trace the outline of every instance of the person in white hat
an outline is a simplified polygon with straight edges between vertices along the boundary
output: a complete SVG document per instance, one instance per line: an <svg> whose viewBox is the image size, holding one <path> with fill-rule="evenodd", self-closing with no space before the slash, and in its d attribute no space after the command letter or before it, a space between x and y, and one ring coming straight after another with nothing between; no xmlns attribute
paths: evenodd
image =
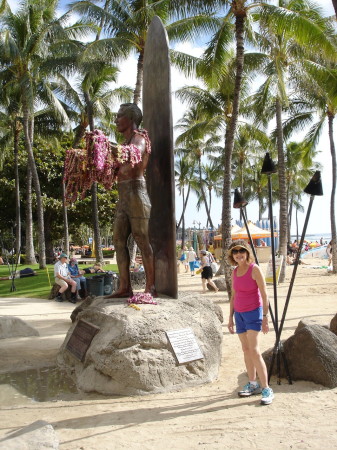
<svg viewBox="0 0 337 450"><path fill-rule="evenodd" d="M59 257L59 261L54 265L54 269L55 283L60 286L59 292L55 298L55 300L59 302L63 302L64 298L62 295L67 289L69 284L71 287L71 296L70 303L76 303L77 293L76 295L77 286L76 282L72 279L69 272L67 263L68 255L62 252Z"/></svg>

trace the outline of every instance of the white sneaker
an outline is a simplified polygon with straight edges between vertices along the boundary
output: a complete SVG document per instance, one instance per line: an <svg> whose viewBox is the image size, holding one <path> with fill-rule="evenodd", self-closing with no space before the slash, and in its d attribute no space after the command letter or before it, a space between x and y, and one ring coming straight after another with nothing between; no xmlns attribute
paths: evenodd
<svg viewBox="0 0 337 450"><path fill-rule="evenodd" d="M262 390L259 384L254 385L249 382L243 387L243 389L238 392L238 395L241 397L248 397L254 395L260 394Z"/></svg>
<svg viewBox="0 0 337 450"><path fill-rule="evenodd" d="M272 389L269 387L262 389L262 393L261 404L263 405L267 405L271 404L274 398L274 394Z"/></svg>

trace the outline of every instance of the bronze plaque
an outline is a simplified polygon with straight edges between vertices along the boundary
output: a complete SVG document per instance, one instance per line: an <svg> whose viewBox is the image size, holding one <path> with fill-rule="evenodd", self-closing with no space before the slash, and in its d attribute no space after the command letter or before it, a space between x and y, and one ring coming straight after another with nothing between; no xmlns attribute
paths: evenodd
<svg viewBox="0 0 337 450"><path fill-rule="evenodd" d="M77 324L74 329L72 334L66 345L66 349L82 362L90 345L93 338L99 330L100 328L84 320L79 320Z"/></svg>

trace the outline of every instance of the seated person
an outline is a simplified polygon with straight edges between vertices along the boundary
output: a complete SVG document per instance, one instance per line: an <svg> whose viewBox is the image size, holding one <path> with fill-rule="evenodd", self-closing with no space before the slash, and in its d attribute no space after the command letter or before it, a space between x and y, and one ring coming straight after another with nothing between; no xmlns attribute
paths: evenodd
<svg viewBox="0 0 337 450"><path fill-rule="evenodd" d="M10 280L14 278L17 279L17 278L21 278L38 275L33 269L29 268L25 268L15 272L11 275L6 277L1 277L0 280Z"/></svg>
<svg viewBox="0 0 337 450"><path fill-rule="evenodd" d="M77 260L75 257L72 257L68 266L69 273L71 278L76 282L77 286L77 289L78 293L81 289L82 294L82 298L86 298L87 296L87 288L86 279L83 275L82 271L79 270Z"/></svg>
<svg viewBox="0 0 337 450"><path fill-rule="evenodd" d="M54 269L55 283L59 285L60 287L59 291L55 299L56 301L60 302L64 301L62 295L67 289L69 284L71 287L71 296L70 303L76 303L77 292L77 284L71 277L68 268L67 261L68 257L65 253L61 253L58 262L54 265Z"/></svg>
<svg viewBox="0 0 337 450"><path fill-rule="evenodd" d="M104 273L106 272L102 269L102 265L99 263L97 263L92 266L93 267L88 268L84 268L82 271L82 273L88 274L99 273Z"/></svg>

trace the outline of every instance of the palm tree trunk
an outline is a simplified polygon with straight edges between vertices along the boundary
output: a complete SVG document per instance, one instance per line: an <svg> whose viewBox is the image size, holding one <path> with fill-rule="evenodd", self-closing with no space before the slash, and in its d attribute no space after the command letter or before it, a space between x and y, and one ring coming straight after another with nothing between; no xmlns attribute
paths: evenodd
<svg viewBox="0 0 337 450"><path fill-rule="evenodd" d="M85 122L81 122L75 129L75 137L73 143L73 148L78 148L79 145L85 134L86 129L88 125L89 124Z"/></svg>
<svg viewBox="0 0 337 450"><path fill-rule="evenodd" d="M98 183L94 182L91 189L92 199L92 219L93 223L94 237L96 249L96 261L102 263L104 262L101 241L101 237L99 223L98 205L97 192L97 184ZM88 92L84 92L85 102L86 100L87 114L89 123L90 131L94 132L94 123L93 106Z"/></svg>
<svg viewBox="0 0 337 450"><path fill-rule="evenodd" d="M33 151L31 138L32 134L32 130L29 122L29 113L28 108L24 99L23 100L23 127L24 131L25 147L28 154L28 161L31 169L34 188L36 194L37 210L37 216L39 252L39 269L45 269L46 267L45 245L44 228L43 205L41 192L39 179Z"/></svg>
<svg viewBox="0 0 337 450"><path fill-rule="evenodd" d="M329 135L330 145L330 149L332 161L332 185L330 205L330 216L331 226L332 248L332 271L335 275L337 272L337 252L336 229L335 206L336 182L337 165L336 162L336 154L334 141L333 134L333 126L334 116L332 113L328 113Z"/></svg>
<svg viewBox="0 0 337 450"><path fill-rule="evenodd" d="M291 240L291 229L292 223L293 205L293 197L292 195L290 202L288 200L289 205L288 216L288 223L287 230L288 228L287 239L287 243L289 242L290 244Z"/></svg>
<svg viewBox="0 0 337 450"><path fill-rule="evenodd" d="M144 55L144 50L141 50L138 57L137 68L137 75L136 84L134 92L134 97L133 102L136 104L140 103L143 80L143 75Z"/></svg>
<svg viewBox="0 0 337 450"><path fill-rule="evenodd" d="M201 162L200 157L198 161L199 178L199 182L201 193L205 206L207 216L209 224L213 229L213 223L210 214L210 210L208 204L207 199L203 185L202 173L201 168Z"/></svg>
<svg viewBox="0 0 337 450"><path fill-rule="evenodd" d="M227 291L230 299L231 293L231 277L232 271L227 259L227 251L231 242L231 166L234 143L234 138L236 130L239 112L240 96L244 62L244 25L246 14L245 10L234 12L235 16L236 50L236 69L232 116L226 132L226 137L224 153L225 166L224 171L223 198L222 215L222 260L224 267Z"/></svg>
<svg viewBox="0 0 337 450"><path fill-rule="evenodd" d="M18 259L17 260L20 264L21 242L21 210L20 193L19 174L18 157L19 145L19 140L20 128L18 128L19 123L15 119L13 128L14 144L14 159L15 181L15 195L16 217L15 244L15 251Z"/></svg>
<svg viewBox="0 0 337 450"><path fill-rule="evenodd" d="M25 252L26 256L25 263L31 265L36 263L34 244L33 233L33 229L32 206L32 175L31 170L29 164L27 166L26 196L26 214L25 221L26 225L25 232L26 237L25 241Z"/></svg>
<svg viewBox="0 0 337 450"><path fill-rule="evenodd" d="M67 207L65 195L65 184L63 181L63 177L61 182L62 188L62 202L63 222L63 228L64 246L64 250L68 255L69 249L69 229L68 224Z"/></svg>
<svg viewBox="0 0 337 450"><path fill-rule="evenodd" d="M185 217L183 213L182 216L182 237L181 248L183 251L185 244ZM185 192L184 187L183 185L182 192L183 206L185 203Z"/></svg>
<svg viewBox="0 0 337 450"><path fill-rule="evenodd" d="M46 254L46 260L47 264L53 264L54 260L54 251L52 239L52 232L51 234L53 223L53 213L50 211L46 211L45 214L45 232ZM65 251L65 246L63 250Z"/></svg>
<svg viewBox="0 0 337 450"><path fill-rule="evenodd" d="M280 210L279 237L279 254L284 256L280 275L279 282L284 282L285 278L285 274L287 250L287 213L288 215L287 199L286 176L285 159L283 147L283 138L282 115L282 105L280 99L276 98L276 111L277 133L278 164L279 193Z"/></svg>
<svg viewBox="0 0 337 450"><path fill-rule="evenodd" d="M188 202L189 195L190 193L191 187L192 186L188 185L188 189L185 202L183 199L183 208L182 213L176 228L178 229L179 228L181 223L184 218L185 213Z"/></svg>
<svg viewBox="0 0 337 450"><path fill-rule="evenodd" d="M259 193L258 197L259 211L259 221L263 220L262 219L263 211L263 199Z"/></svg>

